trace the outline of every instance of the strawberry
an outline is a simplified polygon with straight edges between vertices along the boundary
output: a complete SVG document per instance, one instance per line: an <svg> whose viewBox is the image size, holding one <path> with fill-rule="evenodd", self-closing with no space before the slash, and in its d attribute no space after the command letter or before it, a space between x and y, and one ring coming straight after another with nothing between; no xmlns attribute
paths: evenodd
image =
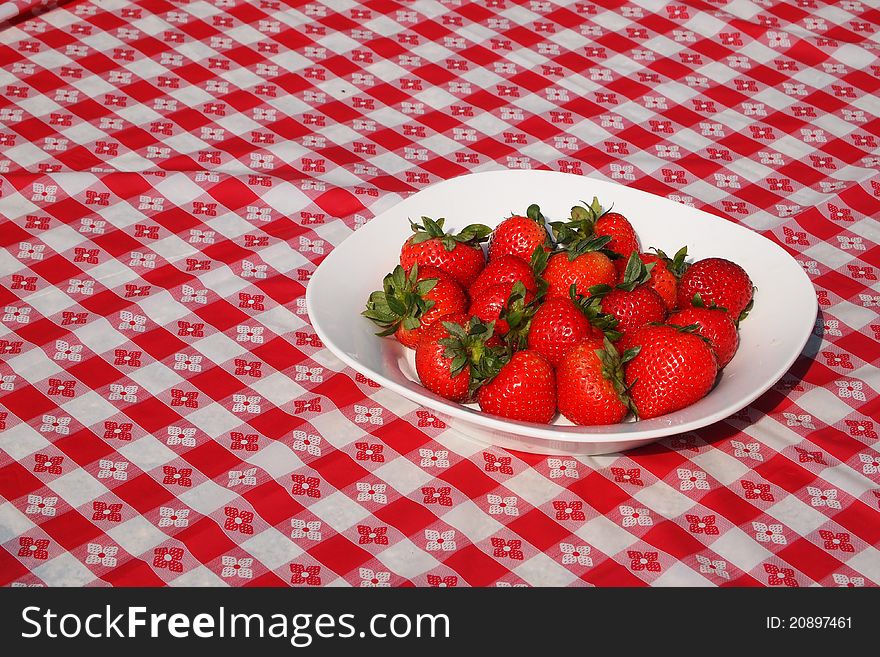
<svg viewBox="0 0 880 657"><path fill-rule="evenodd" d="M698 333L709 341L718 362L719 369L725 367L733 357L738 347L739 338L736 326L728 311L718 308L711 308L692 306L672 315L668 323L683 326L695 326Z"/></svg>
<svg viewBox="0 0 880 657"><path fill-rule="evenodd" d="M624 339L622 344L640 347L639 353L626 366L625 377L633 403L641 419L649 419L679 410L696 402L706 395L714 385L717 373L717 364L714 353L705 339L690 329L666 325L646 325Z"/></svg>
<svg viewBox="0 0 880 657"><path fill-rule="evenodd" d="M595 286L590 290L593 295L600 298L600 307L601 311L617 319L616 330L625 335L651 322L663 322L667 314L667 308L659 294L648 284L654 264L646 265L640 258L638 253L634 251L628 261L622 281L613 289L608 286Z"/></svg>
<svg viewBox="0 0 880 657"><path fill-rule="evenodd" d="M546 298L568 297L571 285L575 285L578 296L588 296L590 287L597 285L613 285L617 280L617 271L608 256L599 251L609 240L607 236L593 240L587 240L571 250L567 250L551 255L543 272L543 278L547 284Z"/></svg>
<svg viewBox="0 0 880 657"><path fill-rule="evenodd" d="M616 340L619 336L614 330L616 323L614 319L601 313L595 300L576 296L573 290L570 298L558 297L547 299L535 312L530 324L527 341L529 349L535 350L556 366L570 349L586 339L597 338L601 339L605 330Z"/></svg>
<svg viewBox="0 0 880 657"><path fill-rule="evenodd" d="M650 278L649 285L660 295L669 311L673 311L677 306L677 297L678 281L686 267L684 261L687 255L687 247L683 247L670 259L663 251L658 250L654 253L639 253L639 258L647 265L655 265L650 270ZM628 259L619 259L614 261L622 282Z"/></svg>
<svg viewBox="0 0 880 657"><path fill-rule="evenodd" d="M515 420L547 424L552 420L556 410L556 382L553 368L539 353L529 350L514 352L507 362L503 364L493 378L479 388L477 394L477 400L481 410L487 413Z"/></svg>
<svg viewBox="0 0 880 657"><path fill-rule="evenodd" d="M737 323L744 319L751 307L754 287L747 273L738 265L728 260L720 258L709 258L697 262L691 265L681 278L678 291L678 304L681 310L691 306L697 294L704 305L726 308Z"/></svg>
<svg viewBox="0 0 880 657"><path fill-rule="evenodd" d="M483 324L480 320L463 313L445 316L426 329L416 347L415 360L416 370L420 380L427 389L451 401L464 402L471 397L473 390L472 386L473 370L497 365L496 349L487 344L492 337L492 325Z"/></svg>
<svg viewBox="0 0 880 657"><path fill-rule="evenodd" d="M605 247L607 251L617 255L614 257L628 257L631 252L641 250L636 233L628 219L620 213L604 210L595 196L591 204L572 207L570 221L566 222L555 222L551 224L558 241L564 243L568 243L596 237L608 237Z"/></svg>
<svg viewBox="0 0 880 657"><path fill-rule="evenodd" d="M435 266L449 274L465 288L471 285L485 266L485 256L479 243L486 240L491 232L490 228L481 224L473 224L466 227L458 234L449 234L444 232L444 219L433 220L427 217L422 217L422 224L410 223L414 234L403 245L400 256L400 263L407 272L416 264Z"/></svg>
<svg viewBox="0 0 880 657"><path fill-rule="evenodd" d="M525 289L533 294L537 292L537 282L531 265L520 258L512 255L503 255L489 262L470 287L469 292L471 298L476 298L482 295L488 287L505 284L508 296L512 291L513 285L518 281L522 282Z"/></svg>
<svg viewBox="0 0 880 657"><path fill-rule="evenodd" d="M638 353L637 349L624 353L622 357L608 339L591 338L573 347L559 363L556 370L558 397L557 404L560 412L572 422L578 425L602 425L620 423L632 406L624 382L624 365Z"/></svg>
<svg viewBox="0 0 880 657"><path fill-rule="evenodd" d="M548 252L551 248L550 239L539 206L533 203L527 208L526 216L514 215L505 220L494 229L489 242L488 253L490 261L505 255L512 255L529 262L536 248L541 248Z"/></svg>
<svg viewBox="0 0 880 657"><path fill-rule="evenodd" d="M595 223L594 232L595 236L611 236L611 241L607 244L606 248L625 257L634 251L640 251L639 240L631 224L625 216L619 213L608 211L598 217Z"/></svg>
<svg viewBox="0 0 880 657"><path fill-rule="evenodd" d="M467 306L467 299L464 291L455 280L436 267L414 265L408 275L399 264L383 281L383 290L373 292L370 296L365 310L362 314L383 329L376 335L383 336L394 334L398 341L410 348L415 347L423 331L444 315L463 312Z"/></svg>
<svg viewBox="0 0 880 657"><path fill-rule="evenodd" d="M601 310L619 321L615 328L624 335L640 328L646 324L654 322L663 322L667 315L667 309L662 299L653 288L647 285L641 285L631 290L616 288L602 298L601 303Z"/></svg>
<svg viewBox="0 0 880 657"><path fill-rule="evenodd" d="M670 259L662 250L656 249L656 254L645 253L639 255L645 264L652 264L650 285L660 296L670 312L677 307L677 294L679 281L686 267L685 262L688 247L684 246L676 252L674 256Z"/></svg>
<svg viewBox="0 0 880 657"><path fill-rule="evenodd" d="M510 291L508 284L498 284L487 287L477 296L473 298L469 310L470 314L479 318L485 323L494 322L494 334L498 336L506 336L512 327L515 332L521 328L533 312L532 305L535 295L526 289L518 280Z"/></svg>

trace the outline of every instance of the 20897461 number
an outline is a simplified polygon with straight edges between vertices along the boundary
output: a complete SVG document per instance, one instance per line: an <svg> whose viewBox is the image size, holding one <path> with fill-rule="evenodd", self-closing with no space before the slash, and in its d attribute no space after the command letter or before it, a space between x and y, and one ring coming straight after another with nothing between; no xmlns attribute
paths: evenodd
<svg viewBox="0 0 880 657"><path fill-rule="evenodd" d="M786 618L774 616L769 616L766 620L766 625L767 629L852 629L852 617L814 616L793 616Z"/></svg>

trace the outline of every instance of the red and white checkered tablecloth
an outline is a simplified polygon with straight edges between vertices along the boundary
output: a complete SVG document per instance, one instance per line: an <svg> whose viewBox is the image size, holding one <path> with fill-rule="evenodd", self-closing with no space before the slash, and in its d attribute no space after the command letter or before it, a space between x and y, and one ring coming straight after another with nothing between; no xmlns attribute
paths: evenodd
<svg viewBox="0 0 880 657"><path fill-rule="evenodd" d="M689 2L504 0L455 1L80 0L54 5L20 0L0 4L2 17L23 11L0 28L0 577L2 585L665 585L852 586L880 584L880 455L878 448L878 283L880 13L875 2L695 0ZM760 231L792 252L816 285L821 311L814 337L789 373L754 404L723 422L622 455L559 459L482 448L462 438L426 411L347 369L322 347L305 314L303 290L321 258L372 216L423 186L460 174L504 167L550 169L602 176L700 207Z"/></svg>

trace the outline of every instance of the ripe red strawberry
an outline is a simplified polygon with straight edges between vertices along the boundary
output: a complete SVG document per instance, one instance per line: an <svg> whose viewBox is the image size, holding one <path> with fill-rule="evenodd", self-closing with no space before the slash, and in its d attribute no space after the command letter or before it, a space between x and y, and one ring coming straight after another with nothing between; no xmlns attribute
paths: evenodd
<svg viewBox="0 0 880 657"><path fill-rule="evenodd" d="M479 367L482 360L488 355L492 357L494 352L487 342L492 336L491 326L484 325L479 319L472 318L467 314L462 313L444 316L424 331L416 348L415 358L416 370L420 380L426 388L443 397L456 402L465 402L471 395L471 371L473 367Z"/></svg>
<svg viewBox="0 0 880 657"><path fill-rule="evenodd" d="M473 299L481 296L487 288L497 285L506 285L508 296L511 292L515 282L521 281L526 289L534 295L537 291L537 283L531 265L520 258L512 255L505 255L490 261L470 287L468 292Z"/></svg>
<svg viewBox="0 0 880 657"><path fill-rule="evenodd" d="M717 373L717 364L714 353L706 340L699 335L682 328L666 325L649 325L643 327L624 340L624 344L641 347L638 353L626 366L625 379L634 405L641 419L649 419L682 409L698 401L708 393L714 384Z"/></svg>
<svg viewBox="0 0 880 657"><path fill-rule="evenodd" d="M464 312L468 306L465 292L454 279L436 267L414 265L408 275L399 264L392 273L383 279L383 290L371 293L363 314L383 329L376 335L385 336L393 334L405 346L414 348L418 342L422 332L439 318L447 314Z"/></svg>
<svg viewBox="0 0 880 657"><path fill-rule="evenodd" d="M569 298L557 297L546 300L538 309L533 317L527 339L529 348L544 357L555 366L572 347L593 334L593 328L580 308Z"/></svg>
<svg viewBox="0 0 880 657"><path fill-rule="evenodd" d="M655 290L647 285L641 285L631 290L616 288L602 298L601 303L602 311L618 319L616 330L625 335L649 323L656 322L662 322L666 319L667 309L662 299Z"/></svg>
<svg viewBox="0 0 880 657"><path fill-rule="evenodd" d="M490 261L505 255L512 255L529 262L536 248L542 248L547 251L551 249L549 236L546 229L543 216L538 205L533 204L528 207L526 216L514 215L505 220L495 228L490 238L488 252Z"/></svg>
<svg viewBox="0 0 880 657"><path fill-rule="evenodd" d="M511 292L507 284L497 284L484 289L479 295L473 298L469 310L470 314L479 318L485 323L494 322L494 334L498 336L505 336L511 329L511 324L515 331L530 315L530 305L535 297L533 293L525 289L522 283L516 282Z"/></svg>
<svg viewBox="0 0 880 657"><path fill-rule="evenodd" d="M614 330L616 323L612 318L601 313L595 300L575 296L571 298L556 297L546 300L537 310L531 320L528 336L528 347L544 356L555 367L574 346L587 339L601 339L605 331L615 339L620 336Z"/></svg>
<svg viewBox="0 0 880 657"><path fill-rule="evenodd" d="M561 413L572 422L579 425L602 425L619 423L625 418L631 404L625 388L623 364L635 356L636 351L626 353L621 357L610 341L594 338L580 343L569 351L557 366L557 405Z"/></svg>
<svg viewBox="0 0 880 657"><path fill-rule="evenodd" d="M607 244L606 248L627 258L632 252L640 250L639 240L631 224L625 216L619 213L609 211L599 216L595 223L594 232L595 236L611 236L611 241Z"/></svg>
<svg viewBox="0 0 880 657"><path fill-rule="evenodd" d="M697 325L696 331L709 341L718 362L719 369L725 367L733 357L739 345L739 338L736 326L728 311L717 308L711 308L692 306L672 315L668 323L683 326Z"/></svg>
<svg viewBox="0 0 880 657"><path fill-rule="evenodd" d="M598 298L601 311L615 318L617 322L615 329L625 335L651 322L663 322L667 314L667 308L659 294L649 285L650 275L654 265L645 265L636 251L628 259L622 282L612 289L607 286L597 286L591 289L591 293Z"/></svg>
<svg viewBox="0 0 880 657"><path fill-rule="evenodd" d="M677 299L678 279L681 269L674 263L683 262L687 252L685 246L676 253L672 262L661 250L656 254L639 254L645 264L655 264L651 271L651 278L649 284L662 299L668 311L674 310L677 306Z"/></svg>
<svg viewBox="0 0 880 657"><path fill-rule="evenodd" d="M497 284L486 288L476 297L472 299L468 312L486 322L495 321L495 334L504 335L509 329L507 322L499 318L509 297L507 285Z"/></svg>
<svg viewBox="0 0 880 657"><path fill-rule="evenodd" d="M677 307L677 299L678 281L684 270L685 266L684 261L687 255L687 247L683 247L670 259L664 252L659 250L655 253L639 253L639 258L647 265L654 264L650 271L650 279L649 284L661 297L670 312ZM622 282L628 259L619 259L614 261Z"/></svg>
<svg viewBox="0 0 880 657"><path fill-rule="evenodd" d="M609 257L597 250L607 243L607 237L599 239L604 241L589 242L583 245L583 249L562 252L551 255L543 272L543 277L547 284L546 298L561 297L568 297L571 285L575 284L577 296L588 296L590 287L597 285L613 285L617 280L617 272Z"/></svg>
<svg viewBox="0 0 880 657"><path fill-rule="evenodd" d="M400 263L407 272L416 264L435 266L449 274L465 288L470 286L485 266L485 257L480 243L486 240L492 230L486 226L479 224L469 225L457 234L446 234L443 229L444 219L433 220L427 217L422 217L422 225L411 222L411 227L415 234L408 239L401 248Z"/></svg>
<svg viewBox="0 0 880 657"><path fill-rule="evenodd" d="M678 291L678 307L684 309L692 305L695 295L699 295L701 302L707 306L713 305L727 309L734 320L739 321L744 318L751 306L754 287L747 273L738 265L728 260L720 258L709 258L697 262L691 265L681 278Z"/></svg>
<svg viewBox="0 0 880 657"><path fill-rule="evenodd" d="M496 375L478 389L477 400L482 411L509 419L547 424L551 421L556 411L556 382L553 368L539 353L529 350L514 352L507 363L502 365Z"/></svg>

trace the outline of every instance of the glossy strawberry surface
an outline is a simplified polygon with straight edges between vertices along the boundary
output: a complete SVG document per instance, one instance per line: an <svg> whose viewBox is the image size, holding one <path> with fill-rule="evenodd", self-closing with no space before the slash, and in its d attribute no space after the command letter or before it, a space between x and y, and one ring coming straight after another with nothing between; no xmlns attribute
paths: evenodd
<svg viewBox="0 0 880 657"><path fill-rule="evenodd" d="M654 289L647 285L640 285L631 291L616 288L602 298L601 305L602 311L615 317L618 321L616 330L624 334L635 330L650 322L663 322L667 314L666 305Z"/></svg>
<svg viewBox="0 0 880 657"><path fill-rule="evenodd" d="M616 284L618 277L617 271L609 258L603 253L596 251L588 251L569 261L568 254L564 252L553 254L549 259L542 276L548 284L547 297L568 297L571 284L576 284L576 294L583 296L588 296L590 286L603 284L608 285Z"/></svg>
<svg viewBox="0 0 880 657"><path fill-rule="evenodd" d="M670 316L669 323L684 326L695 324L698 326L697 333L708 339L716 356L719 368L723 368L731 361L739 345L739 337L736 326L729 312L718 309L691 307Z"/></svg>
<svg viewBox="0 0 880 657"><path fill-rule="evenodd" d="M624 339L624 347L639 346L641 351L626 366L625 379L630 389L630 394L641 419L649 419L682 409L698 401L710 391L716 379L717 367L715 356L709 344L700 336L694 333L683 332L674 327L663 325L643 327Z"/></svg>
<svg viewBox="0 0 880 657"><path fill-rule="evenodd" d="M699 294L702 301L706 306L716 305L727 309L736 320L752 299L753 285L747 273L737 264L723 258L710 258L696 262L689 267L682 277L678 289L678 305L682 310L691 306L695 295Z"/></svg>
<svg viewBox="0 0 880 657"><path fill-rule="evenodd" d="M567 351L583 340L597 335L590 323L578 306L569 298L558 297L546 300L538 309L532 319L527 339L529 348L539 353L555 366L560 361Z"/></svg>
<svg viewBox="0 0 880 657"><path fill-rule="evenodd" d="M489 287L497 285L506 285L508 296L515 282L520 280L529 292L535 293L537 288L535 276L529 263L520 258L510 255L505 255L491 261L483 270L471 286L469 290L471 298L477 298Z"/></svg>
<svg viewBox="0 0 880 657"><path fill-rule="evenodd" d="M639 240L630 222L622 214L612 211L601 215L595 223L594 232L595 236L608 236L612 237L606 248L619 254L626 258L634 251L640 251Z"/></svg>
<svg viewBox="0 0 880 657"><path fill-rule="evenodd" d="M506 255L515 256L529 262L536 248L545 246L548 236L545 228L537 222L527 217L516 215L506 219L494 229L489 243L488 252L490 261Z"/></svg>
<svg viewBox="0 0 880 657"><path fill-rule="evenodd" d="M556 381L553 368L548 361L535 351L523 350L513 354L510 360L491 381L480 388L477 394L477 400L482 411L491 414L514 420L541 423L549 423L554 417L556 410Z"/></svg>
<svg viewBox="0 0 880 657"><path fill-rule="evenodd" d="M603 340L594 338L582 342L569 350L556 367L557 383L557 406L560 412L573 423L580 425L599 425L620 423L628 412L626 405L622 402L612 382L603 375L603 364L596 351L603 349Z"/></svg>
<svg viewBox="0 0 880 657"><path fill-rule="evenodd" d="M421 266L427 265L437 267L450 275L465 288L471 285L483 269L485 265L485 256L481 247L463 243L457 243L451 250L447 250L443 243L437 237L418 243L412 237L403 244L400 256L400 263L408 272L415 263Z"/></svg>

